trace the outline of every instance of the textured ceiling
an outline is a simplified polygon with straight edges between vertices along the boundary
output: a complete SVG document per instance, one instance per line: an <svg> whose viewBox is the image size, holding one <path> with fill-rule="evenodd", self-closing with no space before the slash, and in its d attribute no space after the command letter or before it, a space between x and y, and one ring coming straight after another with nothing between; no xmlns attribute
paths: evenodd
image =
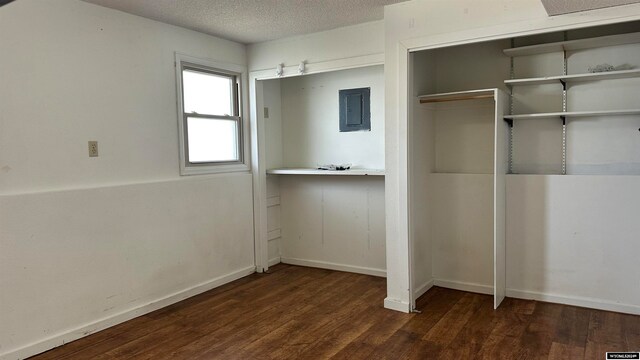
<svg viewBox="0 0 640 360"><path fill-rule="evenodd" d="M84 1L167 23L183 27L243 43L252 43L331 29L371 21L383 19L385 5L401 2L406 0L84 0Z"/></svg>
<svg viewBox="0 0 640 360"><path fill-rule="evenodd" d="M546 10L549 15L557 15L582 11L629 4L640 2L640 0L541 0Z"/></svg>

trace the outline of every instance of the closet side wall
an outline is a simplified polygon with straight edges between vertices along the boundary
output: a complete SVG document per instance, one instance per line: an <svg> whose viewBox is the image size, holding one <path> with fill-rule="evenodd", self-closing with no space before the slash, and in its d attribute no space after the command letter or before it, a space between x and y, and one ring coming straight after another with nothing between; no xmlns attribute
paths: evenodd
<svg viewBox="0 0 640 360"><path fill-rule="evenodd" d="M434 171L435 163L435 141L433 141L434 121L434 107L422 105L417 101L413 101L413 109L410 134L411 153L410 160L411 171L410 186L412 195L410 204L411 208L410 214L411 232L412 279L414 292L414 299L419 297L433 285L432 245L433 241L431 232L432 222L431 204L433 195L430 174ZM412 55L411 63L415 75L413 79L413 100L418 95L435 92L436 82L436 66L435 57L432 52L420 52Z"/></svg>

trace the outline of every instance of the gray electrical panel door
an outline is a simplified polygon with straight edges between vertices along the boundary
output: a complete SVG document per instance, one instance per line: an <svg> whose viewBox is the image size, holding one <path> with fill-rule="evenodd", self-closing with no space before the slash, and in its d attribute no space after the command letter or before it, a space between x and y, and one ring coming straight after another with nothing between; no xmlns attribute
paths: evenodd
<svg viewBox="0 0 640 360"><path fill-rule="evenodd" d="M371 131L370 112L370 88L359 88L357 89L353 89L339 90L339 105L340 109L339 118L340 123L339 126L340 132L365 131Z"/></svg>

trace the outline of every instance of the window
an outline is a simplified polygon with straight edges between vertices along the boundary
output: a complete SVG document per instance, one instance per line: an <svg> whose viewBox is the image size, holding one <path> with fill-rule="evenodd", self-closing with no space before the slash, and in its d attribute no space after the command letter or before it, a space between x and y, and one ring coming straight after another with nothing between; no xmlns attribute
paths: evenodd
<svg viewBox="0 0 640 360"><path fill-rule="evenodd" d="M250 170L245 161L246 150L244 144L245 123L242 116L241 98L242 68L235 65L219 64L176 54L176 64L178 91L181 174L185 175Z"/></svg>

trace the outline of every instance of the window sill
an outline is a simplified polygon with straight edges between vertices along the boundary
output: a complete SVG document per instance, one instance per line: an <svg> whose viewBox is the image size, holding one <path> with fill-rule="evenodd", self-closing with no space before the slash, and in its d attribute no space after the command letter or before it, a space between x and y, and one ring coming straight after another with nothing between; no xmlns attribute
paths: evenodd
<svg viewBox="0 0 640 360"><path fill-rule="evenodd" d="M229 164L227 165L198 166L181 167L180 176L200 175L213 174L227 173L242 172L248 172L251 170L249 166L245 164Z"/></svg>

